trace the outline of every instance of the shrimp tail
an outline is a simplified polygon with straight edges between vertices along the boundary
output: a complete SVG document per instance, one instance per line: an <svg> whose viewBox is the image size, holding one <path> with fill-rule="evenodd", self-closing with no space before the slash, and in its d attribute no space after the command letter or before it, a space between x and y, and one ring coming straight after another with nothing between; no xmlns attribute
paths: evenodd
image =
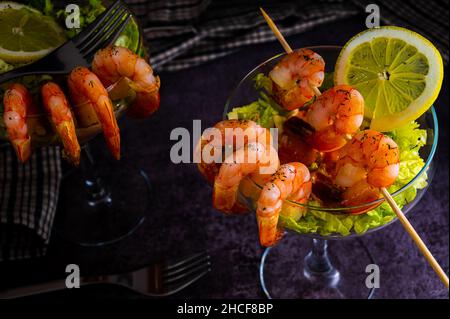
<svg viewBox="0 0 450 319"><path fill-rule="evenodd" d="M257 214L257 219L258 223L259 231L260 244L265 247L270 247L276 245L281 238L283 237L284 231L277 228L279 218L279 214L270 214L269 216L265 216L261 214Z"/></svg>
<svg viewBox="0 0 450 319"><path fill-rule="evenodd" d="M23 140L15 140L11 141L13 147L18 158L21 163L24 163L28 161L31 155L31 138L28 136L29 137Z"/></svg>
<svg viewBox="0 0 450 319"><path fill-rule="evenodd" d="M73 164L78 167L80 162L80 148L75 131L74 123L67 121L56 125L56 130L63 144L64 149L63 152L63 156L69 160Z"/></svg>
<svg viewBox="0 0 450 319"><path fill-rule="evenodd" d="M109 150L113 156L116 160L120 160L120 137L119 133L113 135L105 137L106 139L107 145Z"/></svg>
<svg viewBox="0 0 450 319"><path fill-rule="evenodd" d="M228 215L234 214L238 214L238 215L249 212L248 208L242 203L238 200L237 196L237 192L238 186L230 188L225 188L218 186L215 182L213 193L213 207L218 210Z"/></svg>
<svg viewBox="0 0 450 319"><path fill-rule="evenodd" d="M136 92L136 98L127 113L127 116L134 118L146 118L150 116L158 110L160 106L160 92Z"/></svg>

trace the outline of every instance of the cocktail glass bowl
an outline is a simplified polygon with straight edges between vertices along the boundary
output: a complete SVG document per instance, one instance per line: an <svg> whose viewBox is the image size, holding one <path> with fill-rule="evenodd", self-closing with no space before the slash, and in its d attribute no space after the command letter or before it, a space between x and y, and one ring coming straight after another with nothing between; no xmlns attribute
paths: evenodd
<svg viewBox="0 0 450 319"><path fill-rule="evenodd" d="M90 141L97 137L102 139L102 128L99 122L94 122L90 125L76 128L78 140L82 148L80 167L76 169L69 169L62 179L58 201L58 207L53 228L58 235L67 240L85 246L100 246L116 242L132 234L144 221L150 206L151 188L147 174L141 169L123 160L119 161L104 161L96 163L90 148ZM47 114L44 113L32 116L27 119L28 126L34 130L31 132L33 148L44 147L61 144L51 125ZM113 103L115 115L118 120L127 112L132 98L123 87L121 80L107 88ZM137 22L137 18L133 15L129 23L136 23L139 30L139 43L136 47L136 52L146 52L142 29ZM10 147L7 138L4 127L0 126L0 147ZM58 8L63 8L68 4L86 4L88 1L61 1L54 5ZM65 88L66 76L58 76L53 79ZM103 2L106 7L113 2L108 0ZM103 152L108 153L106 147L101 146ZM81 106L73 105L74 109Z"/></svg>
<svg viewBox="0 0 450 319"><path fill-rule="evenodd" d="M371 298L378 287L376 278L370 277L377 265L371 253L364 244L360 237L369 233L375 232L395 222L396 218L381 226L370 229L363 233L352 232L345 236L337 234L322 235L318 233L300 233L287 229L287 233L277 246L265 249L262 255L259 269L261 286L264 293L268 298ZM427 181L429 186L433 177L435 168L433 160L438 140L438 124L435 109L431 108L417 120L421 129L427 130L427 141L420 151L420 155L425 160L425 165L410 182L392 194L394 198L410 188L423 174L427 174ZM223 117L225 118L232 108L248 104L258 99L260 95L259 91L254 87L254 77L261 72L267 75L285 54L280 54L260 64L243 78L232 92L226 103ZM353 207L320 207L314 204L289 203L304 207L310 211L324 211L336 214L347 214L350 209L361 209L370 207L381 203L384 199ZM341 47L335 46L319 46L310 48L323 57L326 63L326 72L332 72ZM418 189L416 197L402 208L404 213L410 212L427 191L428 186L422 189ZM240 193L240 197L255 214L254 199L249 198ZM256 187L262 186L255 183Z"/></svg>

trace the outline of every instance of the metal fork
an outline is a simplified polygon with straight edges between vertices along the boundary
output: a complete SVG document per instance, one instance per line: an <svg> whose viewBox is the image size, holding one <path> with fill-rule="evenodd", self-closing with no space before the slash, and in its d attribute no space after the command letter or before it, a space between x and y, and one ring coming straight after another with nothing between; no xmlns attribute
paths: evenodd
<svg viewBox="0 0 450 319"><path fill-rule="evenodd" d="M68 73L78 66L88 66L96 51L114 42L123 30L131 17L131 13L127 7L120 0L115 2L92 23L75 37L36 62L21 67L0 75L0 83L25 75L36 74L64 74Z"/></svg>
<svg viewBox="0 0 450 319"><path fill-rule="evenodd" d="M178 260L166 262L149 266L138 270L127 273L112 275L80 277L80 287L83 286L97 284L106 284L119 285L130 289L141 294L152 297L164 297L172 295L178 292L194 283L211 271L211 265L210 256L205 252L201 252ZM57 281L0 291L0 299L10 299L34 295L48 292L62 290L67 288L65 280L57 280Z"/></svg>

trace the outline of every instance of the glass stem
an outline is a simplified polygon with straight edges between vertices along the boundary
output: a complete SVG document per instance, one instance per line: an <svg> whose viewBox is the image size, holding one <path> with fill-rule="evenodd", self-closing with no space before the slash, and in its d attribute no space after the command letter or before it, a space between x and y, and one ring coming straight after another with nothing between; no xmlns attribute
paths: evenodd
<svg viewBox="0 0 450 319"><path fill-rule="evenodd" d="M312 248L308 255L305 258L305 275L310 276L321 276L325 277L329 276L335 276L337 272L331 262L328 255L328 244L327 240L317 239L313 239Z"/></svg>
<svg viewBox="0 0 450 319"><path fill-rule="evenodd" d="M86 193L88 202L90 206L94 206L98 204L111 204L111 198L109 193L103 180L99 175L95 167L95 163L88 144L82 148L82 153L80 163L80 170L84 180L84 186Z"/></svg>
<svg viewBox="0 0 450 319"><path fill-rule="evenodd" d="M321 239L313 239L312 245L312 249L305 258L304 272L304 276L313 284L326 285L327 287L334 288L338 286L340 281L340 274L333 265L328 255L328 241Z"/></svg>

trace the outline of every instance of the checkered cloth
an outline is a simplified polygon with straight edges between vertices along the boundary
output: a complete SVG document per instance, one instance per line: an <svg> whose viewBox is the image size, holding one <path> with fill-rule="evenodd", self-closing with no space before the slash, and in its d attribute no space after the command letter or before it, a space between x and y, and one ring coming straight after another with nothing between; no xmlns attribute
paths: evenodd
<svg viewBox="0 0 450 319"><path fill-rule="evenodd" d="M152 65L158 71L177 71L204 63L238 51L242 47L275 40L274 36L260 15L259 6L263 6L286 36L307 31L319 25L335 21L365 12L366 4L377 3L380 7L381 17L384 23L408 27L421 33L438 46L447 64L449 57L448 51L449 41L449 0L436 1L420 0L411 1L337 0L270 1L212 0L176 0L172 1L160 0L155 1L129 0L127 2L140 20L147 41L150 47ZM54 148L45 148L37 150L31 161L24 166L18 164L10 149L3 147L0 152L0 259L17 259L44 254L56 208L61 170L59 151Z"/></svg>
<svg viewBox="0 0 450 319"><path fill-rule="evenodd" d="M365 8L369 3L379 4L382 22L387 25L397 25L406 27L421 33L433 42L440 50L446 63L448 63L449 29L448 23L449 15L449 0L438 1L418 0L411 1L337 0L268 1L213 0L192 0L156 1L128 0L129 5L137 15L143 25L145 36L150 46L152 64L157 71L175 71L194 66L219 58L237 51L242 47L275 40L274 36L259 12L259 6L262 6L277 23L282 33L287 36L304 32L318 25L327 23L358 14L365 14Z"/></svg>
<svg viewBox="0 0 450 319"><path fill-rule="evenodd" d="M43 255L46 251L57 203L59 188L61 177L60 152L59 147L43 148L36 150L26 165L19 162L12 148L3 146L0 151L0 249L0 260L13 260Z"/></svg>

